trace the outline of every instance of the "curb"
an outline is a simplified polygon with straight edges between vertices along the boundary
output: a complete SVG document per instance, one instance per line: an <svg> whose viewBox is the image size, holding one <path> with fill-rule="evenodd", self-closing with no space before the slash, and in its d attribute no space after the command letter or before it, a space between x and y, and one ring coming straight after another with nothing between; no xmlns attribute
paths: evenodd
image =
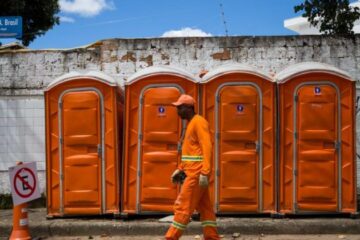
<svg viewBox="0 0 360 240"><path fill-rule="evenodd" d="M281 219L259 218L218 218L218 229L220 234L232 234L236 232L243 234L248 234L252 235L261 234L355 234L360 234L360 219L328 218L304 219ZM54 219L52 220L30 221L30 231L32 236L88 236L103 235L114 236L137 235L164 235L170 224L168 223L159 223L157 219L127 220L129 221L105 219L101 220L97 219ZM199 234L203 231L200 222L193 222L188 225L186 232L188 234ZM11 221L7 221L7 224L0 224L0 237L6 237L10 235L11 227Z"/></svg>

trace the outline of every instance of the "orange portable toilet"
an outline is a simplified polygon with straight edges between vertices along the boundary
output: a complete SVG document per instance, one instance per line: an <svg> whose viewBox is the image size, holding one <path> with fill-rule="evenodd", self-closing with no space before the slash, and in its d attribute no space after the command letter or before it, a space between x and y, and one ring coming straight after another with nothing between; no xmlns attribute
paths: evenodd
<svg viewBox="0 0 360 240"><path fill-rule="evenodd" d="M280 182L279 211L283 213L297 214L310 213L356 213L356 190L355 119L355 83L348 74L332 66L314 62L306 62L293 65L278 73L276 77L279 90L280 136Z"/></svg>
<svg viewBox="0 0 360 240"><path fill-rule="evenodd" d="M123 92L114 79L100 72L90 72L84 73L72 72L62 76L50 83L45 92L46 126L46 158L47 180L47 206L48 216L84 215L105 214L111 213L120 214L120 196L119 181L120 165L118 161L122 154L121 150L122 144L121 131L123 107Z"/></svg>
<svg viewBox="0 0 360 240"><path fill-rule="evenodd" d="M173 206L179 190L177 186L171 183L170 177L172 173L177 167L180 160L178 143L184 134L185 121L183 124L178 116L176 108L170 104L176 101L182 92L188 94L198 100L198 86L193 76L185 71L171 67L159 66L157 67L150 67L136 73L125 83L125 140L123 166L122 197L122 214L168 213L173 211Z"/></svg>
<svg viewBox="0 0 360 240"><path fill-rule="evenodd" d="M276 118L275 114L276 106L276 85L272 78L252 67L241 64L232 64L220 67L207 73L201 81L202 91L202 106L203 114L209 123L214 145L214 162L211 183L211 192L214 200L215 212L220 213L272 213L276 212L275 193L275 141Z"/></svg>

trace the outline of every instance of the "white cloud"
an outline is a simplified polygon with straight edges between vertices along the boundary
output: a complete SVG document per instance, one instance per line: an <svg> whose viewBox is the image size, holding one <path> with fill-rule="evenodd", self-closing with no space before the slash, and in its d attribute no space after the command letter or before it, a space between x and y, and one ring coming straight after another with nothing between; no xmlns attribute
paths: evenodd
<svg viewBox="0 0 360 240"><path fill-rule="evenodd" d="M195 29L187 27L185 28L180 29L182 30L171 30L164 33L161 37L200 37L213 36L209 33L207 33L203 31L200 29Z"/></svg>
<svg viewBox="0 0 360 240"><path fill-rule="evenodd" d="M59 0L59 6L60 4L61 11L68 13L78 14L84 17L90 17L98 15L101 11L108 9L113 9L114 7L114 3L106 0Z"/></svg>
<svg viewBox="0 0 360 240"><path fill-rule="evenodd" d="M75 22L75 20L73 18L64 16L60 16L60 22L64 22L71 23Z"/></svg>

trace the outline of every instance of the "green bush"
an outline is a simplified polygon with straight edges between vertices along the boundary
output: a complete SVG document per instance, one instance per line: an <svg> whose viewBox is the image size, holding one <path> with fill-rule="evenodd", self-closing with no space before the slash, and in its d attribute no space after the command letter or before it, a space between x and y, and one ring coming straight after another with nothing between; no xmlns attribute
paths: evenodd
<svg viewBox="0 0 360 240"><path fill-rule="evenodd" d="M0 209L11 209L13 205L12 200L11 194L0 194Z"/></svg>

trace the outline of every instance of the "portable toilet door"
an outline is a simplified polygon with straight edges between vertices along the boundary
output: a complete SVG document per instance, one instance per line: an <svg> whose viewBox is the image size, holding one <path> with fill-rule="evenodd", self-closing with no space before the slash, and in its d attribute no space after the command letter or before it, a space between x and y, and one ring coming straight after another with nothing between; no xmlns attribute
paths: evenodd
<svg viewBox="0 0 360 240"><path fill-rule="evenodd" d="M211 181L210 189L214 200L215 212L220 213L272 213L276 211L275 204L275 145L276 111L275 97L276 84L270 77L254 68L243 64L230 64L218 68L207 73L201 81L202 93L202 109L204 117L208 120L214 144L214 158L213 171L214 181Z"/></svg>
<svg viewBox="0 0 360 240"><path fill-rule="evenodd" d="M84 73L72 72L62 76L50 83L45 92L46 118L46 147L47 181L47 202L48 216L82 215L105 214L112 213L116 214L120 213L119 192L119 165L118 160L121 155L121 128L118 128L118 122L122 122L123 100L123 93L113 78L98 72L90 72Z"/></svg>
<svg viewBox="0 0 360 240"><path fill-rule="evenodd" d="M185 123L181 121L177 114L177 109L171 103L176 101L182 93L186 93L197 99L198 97L198 86L192 75L182 70L171 67L149 67L133 75L125 84L125 94L126 98L125 105L125 152L123 164L122 209L122 214L168 213L173 211L173 206L179 190L177 186L171 183L170 179L172 172L176 169L180 159L178 142L179 143L184 134Z"/></svg>
<svg viewBox="0 0 360 240"><path fill-rule="evenodd" d="M312 213L352 213L356 212L355 127L355 83L348 74L332 66L315 62L306 62L293 65L278 73L276 77L279 89L280 131L280 212L293 214Z"/></svg>

